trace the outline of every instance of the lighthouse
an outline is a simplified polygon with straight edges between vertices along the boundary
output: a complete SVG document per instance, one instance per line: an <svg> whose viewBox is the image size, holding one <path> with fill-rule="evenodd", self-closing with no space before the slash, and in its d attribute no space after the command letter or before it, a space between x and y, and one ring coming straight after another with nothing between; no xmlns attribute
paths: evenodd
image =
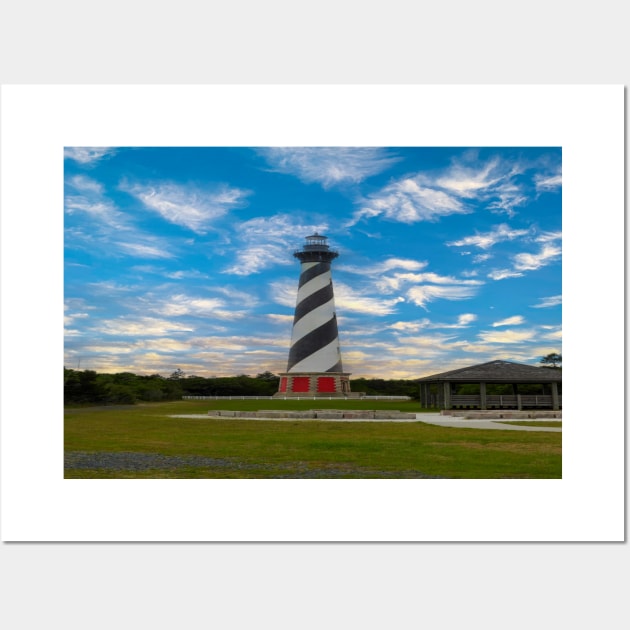
<svg viewBox="0 0 630 630"><path fill-rule="evenodd" d="M302 249L295 251L294 255L301 263L300 274L287 369L286 373L280 374L280 384L277 396L336 396L343 397L350 394L349 373L343 372L334 299L331 266L332 261L338 257L338 252L330 249L325 236L316 233L306 237Z"/></svg>

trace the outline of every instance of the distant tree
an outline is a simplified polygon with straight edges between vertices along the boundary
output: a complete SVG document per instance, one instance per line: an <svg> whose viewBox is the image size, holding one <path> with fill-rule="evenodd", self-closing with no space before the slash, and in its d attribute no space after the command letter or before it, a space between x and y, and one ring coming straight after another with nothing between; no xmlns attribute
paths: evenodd
<svg viewBox="0 0 630 630"><path fill-rule="evenodd" d="M169 380L177 380L182 379L185 377L185 373L179 368L177 368L169 377L168 376Z"/></svg>
<svg viewBox="0 0 630 630"><path fill-rule="evenodd" d="M265 371L265 372L257 374L256 379L258 379L268 381L274 381L278 380L278 377L274 374L268 371Z"/></svg>
<svg viewBox="0 0 630 630"><path fill-rule="evenodd" d="M561 366L562 362L562 356L557 353L551 353L541 358L540 363L544 365L542 366L556 368Z"/></svg>

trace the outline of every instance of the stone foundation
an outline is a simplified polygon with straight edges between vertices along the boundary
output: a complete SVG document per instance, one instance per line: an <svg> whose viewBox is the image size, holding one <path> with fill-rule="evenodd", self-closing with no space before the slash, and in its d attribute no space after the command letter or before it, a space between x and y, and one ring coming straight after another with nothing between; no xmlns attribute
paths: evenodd
<svg viewBox="0 0 630 630"><path fill-rule="evenodd" d="M381 419L385 420L390 419L401 419L412 420L416 419L416 414L389 410L382 411L378 410L334 410L329 409L325 410L291 411L272 410L250 411L235 411L223 410L209 411L208 415L212 417L225 418L248 418L255 419L259 418L272 419L278 418L287 419L324 419L328 420L339 419L363 419L370 420Z"/></svg>

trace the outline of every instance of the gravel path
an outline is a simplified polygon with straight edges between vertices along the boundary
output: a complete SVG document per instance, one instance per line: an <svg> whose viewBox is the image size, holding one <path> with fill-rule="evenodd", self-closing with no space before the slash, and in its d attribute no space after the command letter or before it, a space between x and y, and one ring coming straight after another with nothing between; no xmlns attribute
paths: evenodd
<svg viewBox="0 0 630 630"><path fill-rule="evenodd" d="M382 471L358 467L339 467L313 468L301 462L289 465L285 464L264 464L248 463L226 458L212 458L196 456L180 456L127 452L92 452L70 451L65 453L64 462L64 470L96 470L128 472L155 471L158 478L162 472L166 478L168 472L183 468L202 467L227 471L256 473L266 471L277 471L271 478L337 478L360 477L385 478L444 478L439 476L425 474L419 471Z"/></svg>

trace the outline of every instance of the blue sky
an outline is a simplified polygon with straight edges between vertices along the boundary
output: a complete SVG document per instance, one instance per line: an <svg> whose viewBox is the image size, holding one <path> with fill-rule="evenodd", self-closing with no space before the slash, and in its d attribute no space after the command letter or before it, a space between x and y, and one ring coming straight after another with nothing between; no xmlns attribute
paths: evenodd
<svg viewBox="0 0 630 630"><path fill-rule="evenodd" d="M206 377L286 370L300 263L291 255L314 230L326 235L340 255L333 263L333 280L344 369L354 377L412 378L496 359L536 364L544 354L561 351L562 252L561 148L409 148L258 148L238 147L90 148L68 147L65 151L65 366L71 368L167 375L177 369Z"/></svg>

